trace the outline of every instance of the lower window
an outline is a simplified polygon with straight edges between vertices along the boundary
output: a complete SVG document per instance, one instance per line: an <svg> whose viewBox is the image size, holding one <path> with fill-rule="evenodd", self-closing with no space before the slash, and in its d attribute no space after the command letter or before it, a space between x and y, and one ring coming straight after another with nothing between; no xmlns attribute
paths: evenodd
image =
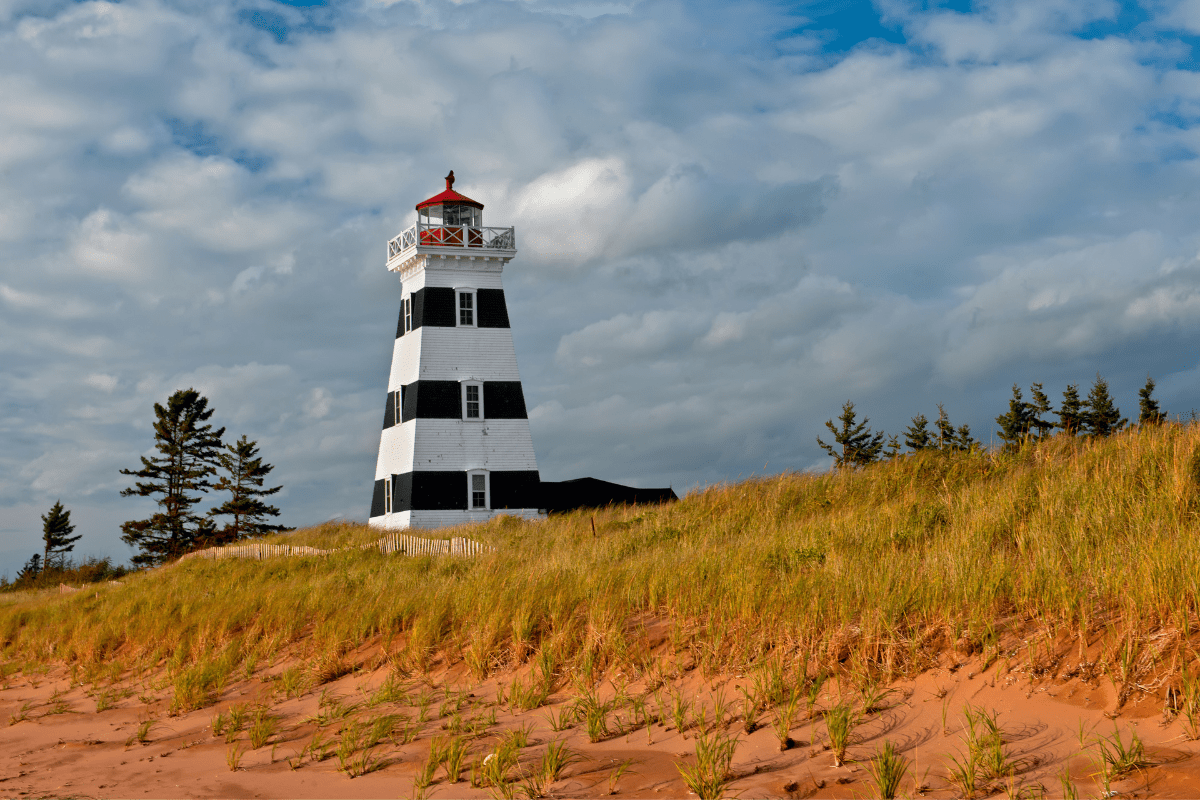
<svg viewBox="0 0 1200 800"><path fill-rule="evenodd" d="M391 477L385 478L384 487L385 491L384 504L385 514L392 514L393 494L393 486Z"/></svg>
<svg viewBox="0 0 1200 800"><path fill-rule="evenodd" d="M488 477L487 473L479 472L469 474L469 480L470 484L469 489L470 494L469 501L469 507L473 510L485 510L489 508L488 497Z"/></svg>

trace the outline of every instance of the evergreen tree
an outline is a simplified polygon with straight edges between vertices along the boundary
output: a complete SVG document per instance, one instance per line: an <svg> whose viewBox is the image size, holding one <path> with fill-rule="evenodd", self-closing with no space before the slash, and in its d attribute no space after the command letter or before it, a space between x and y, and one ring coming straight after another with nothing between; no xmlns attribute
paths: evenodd
<svg viewBox="0 0 1200 800"><path fill-rule="evenodd" d="M1087 432L1095 436L1107 436L1118 431L1127 424L1127 420L1122 418L1109 393L1107 383L1098 373L1085 403L1084 424Z"/></svg>
<svg viewBox="0 0 1200 800"><path fill-rule="evenodd" d="M273 469L273 465L265 464L258 454L257 443L243 435L234 445L226 445L225 451L218 455L219 465L226 474L222 475L213 487L220 491L229 491L231 498L209 512L210 516L231 516L231 521L213 537L217 543L235 542L241 539L291 529L284 526L266 524L267 517L277 517L280 513L278 508L265 504L260 498L274 494L281 490L281 486L266 489L262 488L265 478Z"/></svg>
<svg viewBox="0 0 1200 800"><path fill-rule="evenodd" d="M905 444L912 452L934 448L932 435L928 428L928 420L922 413L912 417L912 424L904 430Z"/></svg>
<svg viewBox="0 0 1200 800"><path fill-rule="evenodd" d="M1029 437L1034 417L1034 406L1024 401L1022 391L1015 383L1012 387L1012 396L1009 402L1009 411L997 417L996 421L1000 428L998 436L1004 444L1004 449L1011 450L1018 449Z"/></svg>
<svg viewBox="0 0 1200 800"><path fill-rule="evenodd" d="M882 450L885 436L884 432L874 433L867 427L869 420L865 418L861 423L856 421L854 405L850 400L844 404L839 420L840 429L829 419L825 424L834 435L834 445L828 445L817 436L818 445L836 460L836 467L864 465L876 461ZM840 445L840 451L833 446Z"/></svg>
<svg viewBox="0 0 1200 800"><path fill-rule="evenodd" d="M1076 435L1085 428L1086 420L1086 410L1078 394L1078 388L1076 384L1069 384L1063 393L1063 401L1057 413L1059 420L1055 425L1069 435Z"/></svg>
<svg viewBox="0 0 1200 800"><path fill-rule="evenodd" d="M1035 436L1040 440L1046 438L1055 427L1053 423L1042 419L1043 416L1052 412L1052 407L1041 383L1032 383L1031 388L1031 395L1033 403L1028 404L1032 412L1031 426Z"/></svg>
<svg viewBox="0 0 1200 800"><path fill-rule="evenodd" d="M40 574L42 569L40 554L34 553L29 560L18 573L16 578L16 582L30 582Z"/></svg>
<svg viewBox="0 0 1200 800"><path fill-rule="evenodd" d="M1143 426L1161 424L1166 418L1166 413L1161 411L1157 402L1152 396L1156 384L1148 375L1146 384L1139 392L1139 403L1140 411L1138 424Z"/></svg>
<svg viewBox="0 0 1200 800"><path fill-rule="evenodd" d="M74 544L82 535L71 536L75 529L70 520L70 511L64 509L60 501L56 501L48 513L42 516L44 549L42 561L44 569L63 568L65 561L65 554L73 550Z"/></svg>
<svg viewBox="0 0 1200 800"><path fill-rule="evenodd" d="M889 460L896 459L901 453L902 448L898 436L894 435L887 436L888 444L882 455L884 459Z"/></svg>
<svg viewBox="0 0 1200 800"><path fill-rule="evenodd" d="M963 451L968 451L975 446L976 442L973 437L967 424L964 424L957 429L954 445L955 449Z"/></svg>
<svg viewBox="0 0 1200 800"><path fill-rule="evenodd" d="M157 419L154 425L157 455L151 458L141 457L143 469L132 471L123 469L120 473L146 479L122 491L121 496L159 496L157 502L161 510L148 519L127 522L122 525L122 540L143 550L131 560L138 565L156 565L184 554L195 546L198 536L211 529L211 523L192 513L192 508L200 499L196 493L212 488L208 477L213 476L224 427L213 431L212 424L204 424L213 414L206 399L192 388L172 393L166 407L156 403L154 408Z"/></svg>

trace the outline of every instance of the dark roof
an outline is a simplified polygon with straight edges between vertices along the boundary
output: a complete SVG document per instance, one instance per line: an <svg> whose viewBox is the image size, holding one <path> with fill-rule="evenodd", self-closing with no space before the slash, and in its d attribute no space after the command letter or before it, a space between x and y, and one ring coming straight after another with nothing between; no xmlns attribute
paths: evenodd
<svg viewBox="0 0 1200 800"><path fill-rule="evenodd" d="M542 481L540 485L541 498L538 507L551 512L564 512L579 508L596 508L620 504L653 504L679 500L672 488L636 488L588 477L559 482Z"/></svg>

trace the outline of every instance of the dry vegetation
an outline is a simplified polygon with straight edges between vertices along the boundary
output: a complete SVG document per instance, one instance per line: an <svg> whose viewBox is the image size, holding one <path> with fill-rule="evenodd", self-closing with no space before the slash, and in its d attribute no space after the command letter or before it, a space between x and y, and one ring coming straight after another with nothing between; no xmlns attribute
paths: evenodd
<svg viewBox="0 0 1200 800"><path fill-rule="evenodd" d="M175 712L210 706L230 681L298 657L306 663L272 675L277 694L296 697L353 670L391 665L401 682L458 664L476 680L521 668L498 701L520 709L538 708L557 687L570 686L577 699L563 724L579 723L598 738L677 717L698 728L698 764L679 768L701 795L720 794L732 752L728 727L740 715L746 732L774 723L784 750L799 709L812 709L826 677L857 691L847 724L873 711L889 680L925 671L948 652L979 657L984 669L1000 659L1032 680L1057 673L1066 656L1078 650L1078 669L1110 680L1121 699L1156 691L1200 733L1200 685L1192 647L1200 616L1200 550L1196 545L1200 507L1200 426L1171 424L1094 440L1058 437L1015 453L928 453L830 475L789 474L710 488L668 506L612 509L594 514L580 513L532 523L508 518L436 535L468 535L494 548L476 559L387 557L354 546L377 538L365 525L327 524L286 536L288 543L352 548L329 556L257 561L192 561L130 576L119 586L102 585L70 595L24 595L0 606L0 677L63 665L102 698L105 685L147 679L170 682ZM742 698L713 699L709 718L683 698L655 690L692 669L705 676L740 672L759 676ZM406 736L415 712L393 719L375 718L340 727L343 737ZM428 779L467 768L453 736L434 743ZM641 695L593 695L598 680L619 674L645 688ZM262 742L270 738L270 716L261 712L229 729L258 729ZM375 769L353 742L345 747L346 771ZM402 683L393 690L418 709L417 684ZM461 719L452 734L468 735L474 720ZM980 753L1000 747L980 733ZM358 661L370 643L372 664ZM554 763L536 768L553 776Z"/></svg>
<svg viewBox="0 0 1200 800"><path fill-rule="evenodd" d="M882 679L921 670L947 644L971 651L997 646L1002 634L1034 624L1052 634L1110 631L1118 648L1137 648L1147 634L1169 628L1183 636L1197 627L1200 553L1195 541L1200 510L1200 426L1168 425L1097 440L1057 438L1018 453L932 454L906 457L859 471L817 476L790 474L708 489L665 507L619 508L595 514L596 536L586 512L532 523L507 518L451 532L487 542L495 551L471 560L391 557L354 549L331 556L258 561L194 561L128 577L123 585L63 597L39 595L0 607L0 653L9 664L66 663L86 672L114 662L138 672L165 666L174 674L202 673L206 686L236 667L263 666L298 646L330 661L374 636L409 671L463 659L479 677L539 654L560 669L593 677L614 666L637 672L653 668L659 654L647 640L646 620L666 622L673 656L708 673L741 669L769 657L802 658L810 668ZM287 542L330 548L370 542L376 533L362 525L326 524L287 536Z"/></svg>

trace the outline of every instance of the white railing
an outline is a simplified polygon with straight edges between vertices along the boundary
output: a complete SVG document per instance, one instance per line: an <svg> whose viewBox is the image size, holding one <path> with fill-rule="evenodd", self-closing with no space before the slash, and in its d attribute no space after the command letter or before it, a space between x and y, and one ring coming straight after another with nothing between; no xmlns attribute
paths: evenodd
<svg viewBox="0 0 1200 800"><path fill-rule="evenodd" d="M428 225L419 222L388 242L388 257L389 261L417 245L428 246L470 248L515 251L515 228Z"/></svg>

